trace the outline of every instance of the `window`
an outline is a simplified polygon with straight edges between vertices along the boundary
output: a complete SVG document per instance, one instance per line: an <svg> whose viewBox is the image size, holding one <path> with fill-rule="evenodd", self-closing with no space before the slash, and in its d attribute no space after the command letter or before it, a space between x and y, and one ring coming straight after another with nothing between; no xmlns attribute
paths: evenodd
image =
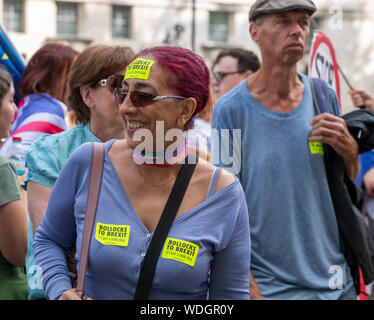
<svg viewBox="0 0 374 320"><path fill-rule="evenodd" d="M5 28L9 31L18 32L24 32L24 1L22 0L4 0L4 10L3 14L4 20L3 19Z"/></svg>
<svg viewBox="0 0 374 320"><path fill-rule="evenodd" d="M74 37L77 35L78 15L78 7L77 3L63 2L56 2L57 6L57 36L63 36Z"/></svg>
<svg viewBox="0 0 374 320"><path fill-rule="evenodd" d="M121 6L113 5L112 8L112 37L115 38L129 38L130 36L130 23L131 11L131 7L127 6Z"/></svg>
<svg viewBox="0 0 374 320"><path fill-rule="evenodd" d="M228 42L229 26L229 13L227 12L210 12L209 21L209 40L216 42Z"/></svg>

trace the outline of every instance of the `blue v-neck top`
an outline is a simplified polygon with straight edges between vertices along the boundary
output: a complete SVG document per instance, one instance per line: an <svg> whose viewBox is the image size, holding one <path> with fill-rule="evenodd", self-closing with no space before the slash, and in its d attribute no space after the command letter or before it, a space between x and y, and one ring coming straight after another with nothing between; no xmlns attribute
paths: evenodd
<svg viewBox="0 0 374 320"><path fill-rule="evenodd" d="M149 299L200 299L249 299L250 237L247 206L241 185L237 179L233 183L213 194L200 204L176 218L171 228L158 262ZM114 140L105 143L106 150L102 183L95 224L92 237L85 287L85 294L94 299L133 299L141 267L152 236L133 209L109 156L108 152ZM86 143L77 149L65 164L53 188L46 213L40 226L35 235L34 247L37 264L41 267L43 287L48 299L58 299L63 292L71 288L66 261L66 253L77 241L77 249L75 258L79 261L85 212L91 154L91 143Z"/></svg>

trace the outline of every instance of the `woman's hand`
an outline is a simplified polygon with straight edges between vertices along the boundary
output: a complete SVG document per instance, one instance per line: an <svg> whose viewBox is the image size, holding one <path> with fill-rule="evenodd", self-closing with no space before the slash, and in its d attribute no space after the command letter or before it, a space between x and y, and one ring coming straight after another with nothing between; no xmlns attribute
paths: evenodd
<svg viewBox="0 0 374 320"><path fill-rule="evenodd" d="M80 297L77 293L75 288L68 290L63 293L60 297L59 300L93 300L92 298L85 296L82 297L84 298L80 298Z"/></svg>

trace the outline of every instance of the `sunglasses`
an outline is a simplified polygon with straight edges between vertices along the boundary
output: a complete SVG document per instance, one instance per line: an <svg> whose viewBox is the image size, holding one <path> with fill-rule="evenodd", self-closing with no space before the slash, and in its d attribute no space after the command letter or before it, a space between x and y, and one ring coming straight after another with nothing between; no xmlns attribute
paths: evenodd
<svg viewBox="0 0 374 320"><path fill-rule="evenodd" d="M219 83L222 82L225 77L229 75L238 74L245 72L243 71L236 71L232 72L217 72L212 74L212 78L217 82Z"/></svg>
<svg viewBox="0 0 374 320"><path fill-rule="evenodd" d="M109 89L112 93L118 89L121 89L122 87L122 82L124 78L124 75L117 74L109 76L107 79L103 79L96 83L99 85L103 87L108 87Z"/></svg>
<svg viewBox="0 0 374 320"><path fill-rule="evenodd" d="M130 91L130 92L122 90L116 90L112 93L114 93L117 104L120 105L122 104L128 95L129 95L130 101L133 106L138 107L144 107L153 103L167 99L185 99L185 97L177 96L156 96L149 93L138 91Z"/></svg>

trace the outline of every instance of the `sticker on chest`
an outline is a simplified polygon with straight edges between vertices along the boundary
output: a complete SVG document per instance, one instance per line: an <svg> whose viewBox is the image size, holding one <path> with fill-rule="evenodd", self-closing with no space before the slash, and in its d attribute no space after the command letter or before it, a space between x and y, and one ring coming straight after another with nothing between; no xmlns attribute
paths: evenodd
<svg viewBox="0 0 374 320"><path fill-rule="evenodd" d="M310 149L312 154L319 154L324 155L324 152L323 143L317 141L311 142L313 141L309 142Z"/></svg>
<svg viewBox="0 0 374 320"><path fill-rule="evenodd" d="M194 267L199 248L199 246L195 244L190 242L172 238L167 238L165 242L164 248L162 254L162 258L169 259L181 262L186 264L192 267Z"/></svg>
<svg viewBox="0 0 374 320"><path fill-rule="evenodd" d="M130 225L119 225L105 224L98 222L96 225L95 239L104 245L124 246L128 246L129 239L130 233Z"/></svg>

